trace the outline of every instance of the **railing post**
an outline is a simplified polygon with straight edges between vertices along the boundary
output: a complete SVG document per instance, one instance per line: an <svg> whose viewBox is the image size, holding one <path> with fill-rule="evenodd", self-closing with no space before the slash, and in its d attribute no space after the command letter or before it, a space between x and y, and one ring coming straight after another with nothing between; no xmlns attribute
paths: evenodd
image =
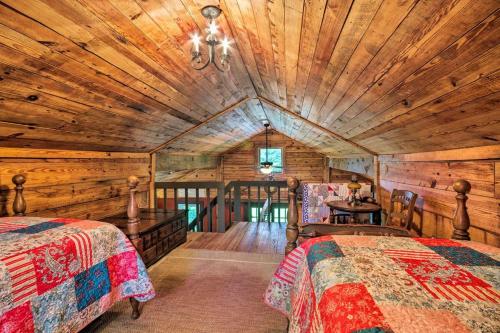
<svg viewBox="0 0 500 333"><path fill-rule="evenodd" d="M285 256L297 247L297 241L299 232L298 229L298 220L297 195L296 191L299 185L298 179L294 177L290 177L287 179L288 191L289 204L288 211L288 221L286 231L287 244L285 248Z"/></svg>
<svg viewBox="0 0 500 333"><path fill-rule="evenodd" d="M456 181L453 185L453 189L457 192L456 198L457 202L457 207L453 221L454 230L453 232L452 239L463 240L470 240L470 236L468 231L470 224L470 219L467 210L466 203L467 199L467 194L471 189L471 184L465 180L461 179Z"/></svg>
<svg viewBox="0 0 500 333"><path fill-rule="evenodd" d="M221 232L221 233L225 232L226 228L225 227L225 192L224 183L222 182L218 185L217 192L217 232Z"/></svg>
<svg viewBox="0 0 500 333"><path fill-rule="evenodd" d="M240 185L236 184L234 188L234 203L235 217L235 221L240 222L241 222L241 192Z"/></svg>

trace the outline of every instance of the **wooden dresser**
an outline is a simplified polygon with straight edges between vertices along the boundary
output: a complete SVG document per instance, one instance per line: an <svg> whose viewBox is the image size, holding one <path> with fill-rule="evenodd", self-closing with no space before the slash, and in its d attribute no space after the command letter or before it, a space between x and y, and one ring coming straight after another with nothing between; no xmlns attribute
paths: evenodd
<svg viewBox="0 0 500 333"><path fill-rule="evenodd" d="M148 267L157 261L172 250L187 240L187 222L185 210L172 211L168 211L161 209L139 209L139 215L140 221L138 229L140 240L136 246L138 251L141 255L146 266ZM127 227L128 216L124 213L103 219L102 221L113 224L120 228L127 236L130 236Z"/></svg>

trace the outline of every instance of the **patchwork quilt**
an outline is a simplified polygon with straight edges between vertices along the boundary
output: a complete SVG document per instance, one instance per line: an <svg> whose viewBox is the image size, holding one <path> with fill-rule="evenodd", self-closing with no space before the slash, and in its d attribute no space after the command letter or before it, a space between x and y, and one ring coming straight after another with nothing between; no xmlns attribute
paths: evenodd
<svg viewBox="0 0 500 333"><path fill-rule="evenodd" d="M68 219L57 219L30 217L9 217L0 219L0 332L77 332L121 299L132 297L142 302L152 299L155 293L142 260L126 236L113 225L95 221Z"/></svg>
<svg viewBox="0 0 500 333"><path fill-rule="evenodd" d="M483 332L500 333L500 249L475 242L425 238L404 238L372 236L343 236L335 235L314 238L304 243L289 254L278 267L265 293L265 303L287 315L290 321L289 332L355 332L362 333L374 332L443 333Z"/></svg>
<svg viewBox="0 0 500 333"><path fill-rule="evenodd" d="M330 208L326 204L326 202L331 201L347 200L351 193L347 186L349 183L303 183L302 204L302 223L329 223ZM361 183L360 195L367 196L371 195L371 185Z"/></svg>

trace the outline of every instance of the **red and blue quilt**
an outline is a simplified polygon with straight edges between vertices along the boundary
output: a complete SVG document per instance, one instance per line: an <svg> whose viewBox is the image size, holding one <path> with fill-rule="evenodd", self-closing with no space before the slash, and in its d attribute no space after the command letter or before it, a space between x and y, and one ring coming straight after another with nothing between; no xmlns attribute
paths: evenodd
<svg viewBox="0 0 500 333"><path fill-rule="evenodd" d="M153 298L155 293L142 260L126 236L117 228L111 224L88 220L40 218L36 217L9 217L0 219L0 332L77 332L108 309L116 302L125 298L133 297L139 301L144 302Z"/></svg>
<svg viewBox="0 0 500 333"><path fill-rule="evenodd" d="M289 320L289 332L381 333L386 332L431 333L500 332L500 249L476 242L426 238L333 235L310 239L290 253L278 267L265 294L265 302L287 316Z"/></svg>

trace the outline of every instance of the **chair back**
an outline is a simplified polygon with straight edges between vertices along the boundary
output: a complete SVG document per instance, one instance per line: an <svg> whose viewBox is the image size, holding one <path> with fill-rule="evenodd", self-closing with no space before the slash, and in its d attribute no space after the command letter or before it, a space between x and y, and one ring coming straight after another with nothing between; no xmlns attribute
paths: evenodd
<svg viewBox="0 0 500 333"><path fill-rule="evenodd" d="M391 194L391 198L389 210L386 225L391 226L395 226L402 227L408 230L410 230L413 218L413 214L415 206L416 200L418 196L416 193L409 191L394 189Z"/></svg>

